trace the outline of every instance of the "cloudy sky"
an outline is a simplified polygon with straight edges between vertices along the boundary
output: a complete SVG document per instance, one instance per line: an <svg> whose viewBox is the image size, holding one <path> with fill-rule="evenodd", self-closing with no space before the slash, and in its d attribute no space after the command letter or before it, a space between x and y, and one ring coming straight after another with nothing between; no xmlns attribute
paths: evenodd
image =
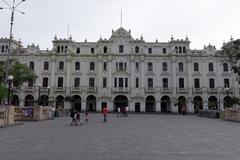
<svg viewBox="0 0 240 160"><path fill-rule="evenodd" d="M13 31L15 40L21 39L24 46L34 43L39 44L41 49L52 48L52 41L55 34L60 38L66 38L68 31L68 23L69 25L69 31L75 41L83 41L86 39L89 41L97 41L101 35L104 38L109 38L111 34L112 29L117 30L120 26L120 11L123 10L123 26L126 30L131 29L133 38L139 38L142 34L145 40L150 42L157 40L163 42L169 41L172 34L175 39L184 39L187 34L191 42L191 49L202 49L204 45L211 43L219 49L224 41L228 41L232 35L235 39L240 37L240 0L26 0L18 9L27 13L24 16L16 12ZM10 19L10 10L0 10L0 37L9 37ZM0 0L0 7L7 6ZM5 0L10 3L13 0Z"/></svg>

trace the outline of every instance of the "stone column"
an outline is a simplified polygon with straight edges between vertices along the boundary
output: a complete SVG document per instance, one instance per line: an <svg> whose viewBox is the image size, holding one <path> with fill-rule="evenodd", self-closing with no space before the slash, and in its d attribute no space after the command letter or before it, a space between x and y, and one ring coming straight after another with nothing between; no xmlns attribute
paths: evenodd
<svg viewBox="0 0 240 160"><path fill-rule="evenodd" d="M70 56L67 56L67 62L66 75L67 75L66 78L66 84L65 82L66 92L65 90L66 95L70 95L70 88L72 85L71 84L73 83L70 82L70 78L72 78L71 71L71 61L72 61Z"/></svg>
<svg viewBox="0 0 240 160"><path fill-rule="evenodd" d="M97 104L96 109L96 111L99 112L103 111L101 110L101 106L102 100L98 100L96 106Z"/></svg>
<svg viewBox="0 0 240 160"><path fill-rule="evenodd" d="M111 100L107 102L109 103L108 104L107 103L108 107L109 112L114 112L113 103Z"/></svg>
<svg viewBox="0 0 240 160"><path fill-rule="evenodd" d="M49 97L53 97L54 94L54 88L56 87L57 83L55 79L55 62L56 64L55 58L57 57L53 56L52 55L51 63L52 61L51 70L51 82L50 86L51 86ZM53 99L55 98L51 98Z"/></svg>
<svg viewBox="0 0 240 160"><path fill-rule="evenodd" d="M112 70L113 72L112 65L112 58L110 55L108 58L108 80L107 78L108 84L108 88L109 90L108 95L111 95L111 89L113 88L112 81Z"/></svg>
<svg viewBox="0 0 240 160"><path fill-rule="evenodd" d="M161 104L159 100L157 100L156 105L156 112L161 112Z"/></svg>
<svg viewBox="0 0 240 160"><path fill-rule="evenodd" d="M140 85L140 92L142 97L144 97L145 87L145 74L144 76L145 72L144 60L144 56L141 56L140 63L141 67L140 68L141 72ZM144 113L145 111L145 107L144 108ZM143 105L145 106L145 104ZM141 106L142 108L142 105Z"/></svg>
<svg viewBox="0 0 240 160"><path fill-rule="evenodd" d="M86 100L85 99L81 101L81 107L82 111L86 111Z"/></svg>
<svg viewBox="0 0 240 160"><path fill-rule="evenodd" d="M140 106L141 104L140 109L141 112L145 112L146 111L145 108L145 100L141 101L141 102Z"/></svg>

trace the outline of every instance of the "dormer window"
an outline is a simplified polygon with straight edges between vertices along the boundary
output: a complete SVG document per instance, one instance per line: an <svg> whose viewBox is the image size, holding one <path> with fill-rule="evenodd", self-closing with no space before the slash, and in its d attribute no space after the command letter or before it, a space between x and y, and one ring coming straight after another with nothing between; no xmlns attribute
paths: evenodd
<svg viewBox="0 0 240 160"><path fill-rule="evenodd" d="M119 45L119 53L124 53L124 45Z"/></svg>
<svg viewBox="0 0 240 160"><path fill-rule="evenodd" d="M135 49L135 53L139 53L139 46L136 46Z"/></svg>
<svg viewBox="0 0 240 160"><path fill-rule="evenodd" d="M103 53L107 53L108 51L108 50L107 46L104 46L103 49Z"/></svg>
<svg viewBox="0 0 240 160"><path fill-rule="evenodd" d="M164 54L168 53L167 52L166 48L162 48L162 53Z"/></svg>

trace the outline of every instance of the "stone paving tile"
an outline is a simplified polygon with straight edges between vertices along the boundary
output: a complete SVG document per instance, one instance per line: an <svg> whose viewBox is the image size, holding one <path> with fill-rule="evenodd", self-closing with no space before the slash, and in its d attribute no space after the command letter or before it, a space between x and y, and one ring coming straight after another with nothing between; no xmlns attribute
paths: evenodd
<svg viewBox="0 0 240 160"><path fill-rule="evenodd" d="M38 122L24 122L24 125L0 129L0 160L92 160L160 160L158 159L168 160L240 160L240 127L238 123L223 121L216 119L208 119L195 116L167 115L150 115L146 114L136 115L131 115L125 118L118 118L113 114L109 115L107 124L102 122L103 118L101 114L89 114L89 125L78 126L74 127L69 125L71 121L69 117L56 118L55 120L51 120Z"/></svg>

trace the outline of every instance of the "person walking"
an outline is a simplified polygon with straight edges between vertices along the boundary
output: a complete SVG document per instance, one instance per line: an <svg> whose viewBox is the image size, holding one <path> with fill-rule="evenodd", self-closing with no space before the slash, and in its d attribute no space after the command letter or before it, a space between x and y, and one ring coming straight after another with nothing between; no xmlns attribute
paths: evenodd
<svg viewBox="0 0 240 160"><path fill-rule="evenodd" d="M186 105L184 103L181 108L182 115L185 116L186 114Z"/></svg>
<svg viewBox="0 0 240 160"><path fill-rule="evenodd" d="M78 126L78 122L81 127L82 124L80 114L80 112L78 110L76 117L76 126Z"/></svg>
<svg viewBox="0 0 240 160"><path fill-rule="evenodd" d="M125 110L126 114L125 112L126 117L128 117L128 113L129 109L127 105L125 108Z"/></svg>
<svg viewBox="0 0 240 160"><path fill-rule="evenodd" d="M117 117L119 117L120 116L121 118L121 110L119 106L117 109Z"/></svg>
<svg viewBox="0 0 240 160"><path fill-rule="evenodd" d="M87 113L86 111L85 116L84 124L88 124L88 111Z"/></svg>
<svg viewBox="0 0 240 160"><path fill-rule="evenodd" d="M102 112L104 117L104 118L103 122L107 122L107 115L108 111L107 107L108 106L104 107Z"/></svg>
<svg viewBox="0 0 240 160"><path fill-rule="evenodd" d="M74 120L75 112L73 108L70 110L70 116L72 119L71 126L74 125Z"/></svg>

